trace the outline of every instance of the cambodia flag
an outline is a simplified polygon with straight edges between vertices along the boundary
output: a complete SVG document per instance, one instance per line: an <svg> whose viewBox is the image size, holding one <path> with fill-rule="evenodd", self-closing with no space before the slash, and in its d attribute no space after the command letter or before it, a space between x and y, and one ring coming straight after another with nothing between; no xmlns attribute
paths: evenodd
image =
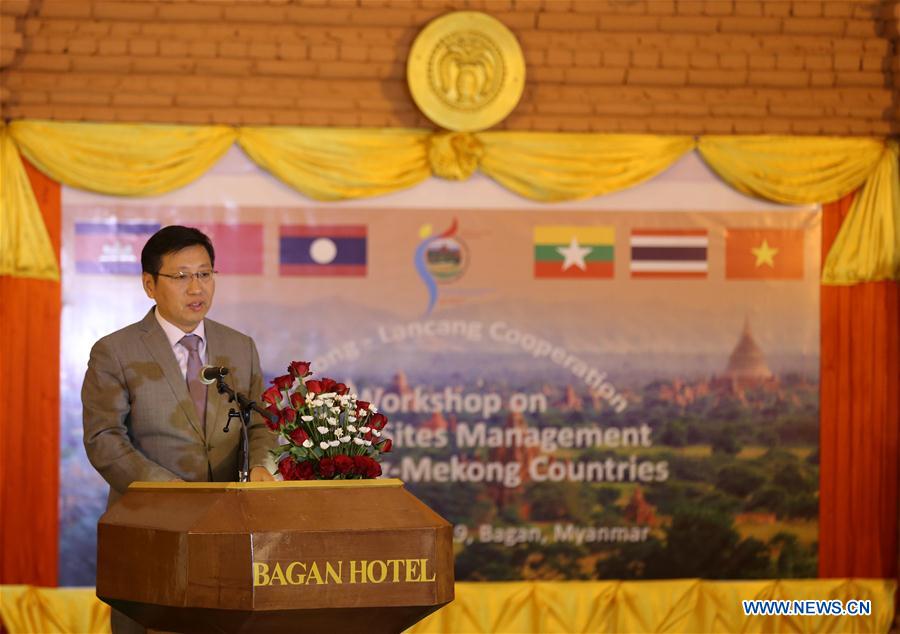
<svg viewBox="0 0 900 634"><path fill-rule="evenodd" d="M367 269L367 229L365 225L282 225L280 229L280 274L286 276L338 276L365 277Z"/></svg>
<svg viewBox="0 0 900 634"><path fill-rule="evenodd" d="M112 274L129 275L141 273L140 253L145 243L161 227L159 223L148 222L87 221L75 223L75 264L76 272L86 274Z"/></svg>

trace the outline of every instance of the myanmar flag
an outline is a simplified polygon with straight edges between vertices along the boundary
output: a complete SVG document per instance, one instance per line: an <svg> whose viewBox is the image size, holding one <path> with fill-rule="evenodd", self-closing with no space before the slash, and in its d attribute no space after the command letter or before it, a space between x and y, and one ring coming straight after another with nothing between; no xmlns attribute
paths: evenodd
<svg viewBox="0 0 900 634"><path fill-rule="evenodd" d="M573 279L594 278L612 278L614 273L614 253L615 231L612 226L539 226L534 229L534 278L569 278Z"/></svg>
<svg viewBox="0 0 900 634"><path fill-rule="evenodd" d="M726 279L802 279L804 274L804 230L768 229L727 229L726 234Z"/></svg>

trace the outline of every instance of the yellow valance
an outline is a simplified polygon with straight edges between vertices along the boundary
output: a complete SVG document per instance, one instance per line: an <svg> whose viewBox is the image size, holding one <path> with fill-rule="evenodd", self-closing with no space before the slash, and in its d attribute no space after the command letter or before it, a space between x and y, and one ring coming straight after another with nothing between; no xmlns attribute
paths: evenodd
<svg viewBox="0 0 900 634"><path fill-rule="evenodd" d="M59 271L53 247L17 147L5 124L0 123L0 275L11 275L59 281Z"/></svg>
<svg viewBox="0 0 900 634"><path fill-rule="evenodd" d="M686 579L653 581L541 582L462 582L455 585L455 601L406 631L410 634L516 632L521 633L628 632L714 633L719 632L887 632L891 624L896 584L895 580L827 579L721 581ZM3 586L0 590L0 616L10 634L29 632L58 632L109 633L109 607L97 600L93 588L37 588L26 586ZM744 616L741 601L766 599L800 601L871 600L871 614L856 616Z"/></svg>
<svg viewBox="0 0 900 634"><path fill-rule="evenodd" d="M64 184L109 195L146 196L165 193L198 179L236 140L252 160L306 196L320 201L376 196L410 187L433 175L454 180L466 179L477 169L523 197L544 202L584 199L633 187L661 173L687 152L696 148L708 165L730 185L748 195L787 204L831 202L863 186L824 265L823 284L844 284L885 279L900 279L900 206L897 141L865 138L749 136L709 136L698 139L678 136L503 132L463 133L431 133L426 130L268 127L182 126L16 121L2 131L3 159L0 205L0 274L58 280L58 271L36 204L28 187L16 148L45 173Z"/></svg>

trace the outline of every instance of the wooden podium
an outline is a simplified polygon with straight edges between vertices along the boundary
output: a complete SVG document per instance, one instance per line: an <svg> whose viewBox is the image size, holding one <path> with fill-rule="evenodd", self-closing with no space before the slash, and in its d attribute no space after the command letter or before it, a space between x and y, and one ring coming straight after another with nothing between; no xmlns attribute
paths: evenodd
<svg viewBox="0 0 900 634"><path fill-rule="evenodd" d="M100 519L98 529L97 595L101 600L151 629L186 633L275 632L400 632L454 599L452 530L449 524L407 491L398 479L369 480L244 483L135 483Z"/></svg>

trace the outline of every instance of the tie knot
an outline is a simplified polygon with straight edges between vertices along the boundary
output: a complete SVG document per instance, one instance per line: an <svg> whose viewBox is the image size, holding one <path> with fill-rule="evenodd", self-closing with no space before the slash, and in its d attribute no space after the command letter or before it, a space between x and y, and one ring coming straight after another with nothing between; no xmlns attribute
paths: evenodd
<svg viewBox="0 0 900 634"><path fill-rule="evenodd" d="M201 340L199 336L194 334L187 334L178 342L190 352L198 351L200 344Z"/></svg>

